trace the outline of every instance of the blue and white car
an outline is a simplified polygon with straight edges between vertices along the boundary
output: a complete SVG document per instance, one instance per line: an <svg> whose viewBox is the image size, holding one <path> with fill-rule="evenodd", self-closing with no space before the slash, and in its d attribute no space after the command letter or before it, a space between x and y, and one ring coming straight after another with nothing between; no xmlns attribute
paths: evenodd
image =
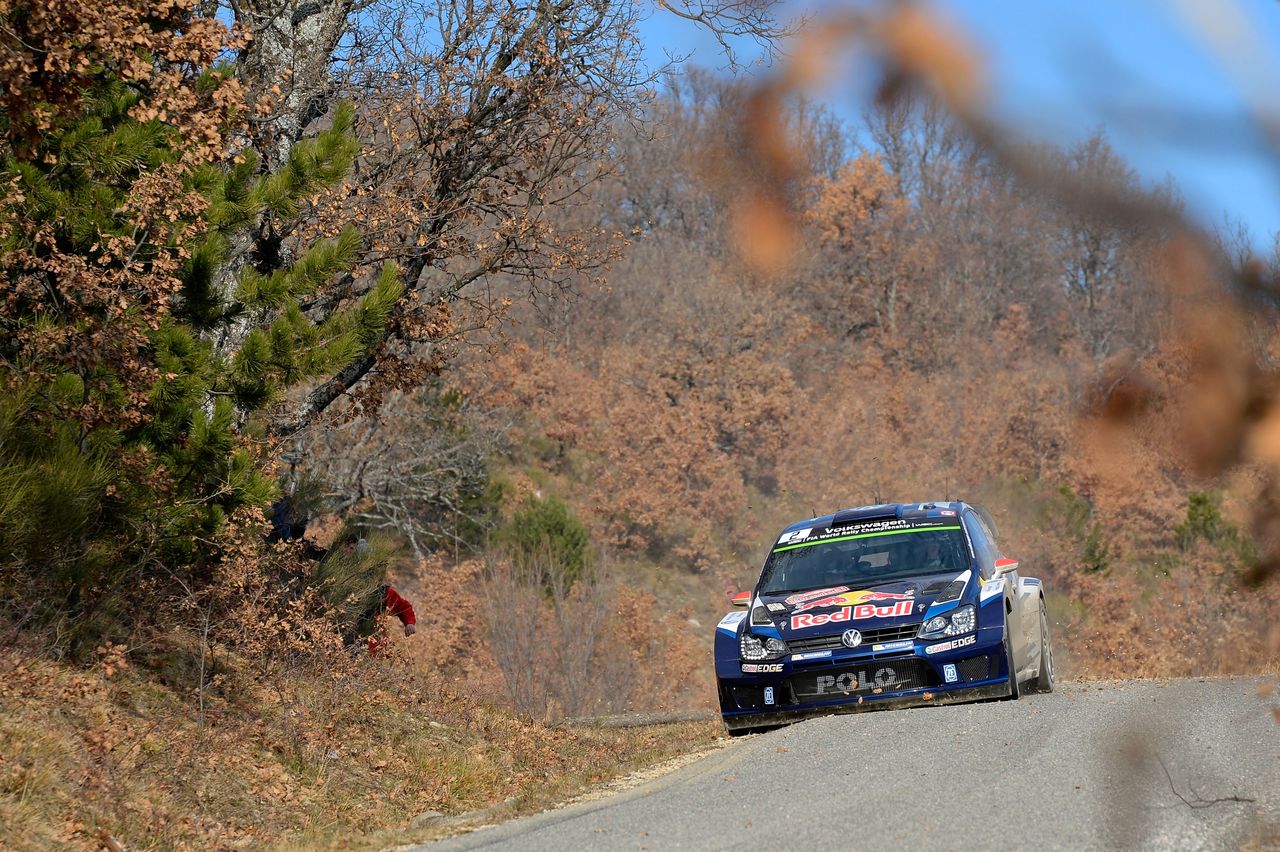
<svg viewBox="0 0 1280 852"><path fill-rule="evenodd" d="M990 516L977 506L960 502L871 505L791 524L775 540L754 590L734 597L746 610L727 614L716 627L715 661L722 715L730 733L743 733L812 716L889 706L956 702L999 697L1018 698L1025 687L1046 693L1053 690L1052 652L1041 581L1021 574L1017 562L1000 554Z"/></svg>

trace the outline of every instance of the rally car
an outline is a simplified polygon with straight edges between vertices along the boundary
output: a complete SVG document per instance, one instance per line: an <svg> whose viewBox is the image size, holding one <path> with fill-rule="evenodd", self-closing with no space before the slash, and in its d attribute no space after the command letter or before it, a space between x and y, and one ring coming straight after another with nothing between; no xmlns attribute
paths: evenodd
<svg viewBox="0 0 1280 852"><path fill-rule="evenodd" d="M1024 687L1047 693L1053 689L1052 652L1041 581L1019 574L1019 563L1000 554L990 516L979 507L958 501L866 506L792 524L780 534L771 549L754 590L735 596L734 603L748 609L727 614L716 627L714 654L722 715L730 733L743 733L817 715L882 707L1019 697Z"/></svg>

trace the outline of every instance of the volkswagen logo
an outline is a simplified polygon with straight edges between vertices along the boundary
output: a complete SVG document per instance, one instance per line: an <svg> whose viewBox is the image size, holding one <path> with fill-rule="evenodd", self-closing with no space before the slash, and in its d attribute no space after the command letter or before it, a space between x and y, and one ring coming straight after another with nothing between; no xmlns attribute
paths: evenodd
<svg viewBox="0 0 1280 852"><path fill-rule="evenodd" d="M850 648L854 648L860 645L862 641L862 636L859 630L853 629L848 629L842 633L841 640L843 645Z"/></svg>

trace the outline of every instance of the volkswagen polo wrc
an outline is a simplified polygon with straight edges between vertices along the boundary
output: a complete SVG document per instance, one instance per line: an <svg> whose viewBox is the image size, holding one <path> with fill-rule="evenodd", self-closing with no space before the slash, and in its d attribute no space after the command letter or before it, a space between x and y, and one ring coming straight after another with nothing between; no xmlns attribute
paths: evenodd
<svg viewBox="0 0 1280 852"><path fill-rule="evenodd" d="M715 661L722 715L730 732L740 733L809 716L871 708L1019 696L1024 687L1046 692L1053 689L1052 653L1041 582L1020 573L1018 563L1001 555L990 517L980 507L958 502L866 506L792 524L777 536L753 591L735 596L735 603L748 609L727 614L715 628Z"/></svg>

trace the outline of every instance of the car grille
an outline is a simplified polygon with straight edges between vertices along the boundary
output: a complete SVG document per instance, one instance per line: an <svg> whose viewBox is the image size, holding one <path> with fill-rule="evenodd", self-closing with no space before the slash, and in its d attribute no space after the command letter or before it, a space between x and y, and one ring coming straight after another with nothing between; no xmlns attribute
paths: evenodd
<svg viewBox="0 0 1280 852"><path fill-rule="evenodd" d="M862 631L862 641L859 647L866 647L871 645L913 638L919 630L920 622ZM786 640L791 653L839 649L843 647L840 633L828 636Z"/></svg>
<svg viewBox="0 0 1280 852"><path fill-rule="evenodd" d="M983 680L990 676L992 661L990 656L984 655L963 660L956 664L958 673L963 680L968 681Z"/></svg>
<svg viewBox="0 0 1280 852"><path fill-rule="evenodd" d="M832 699L853 695L870 695L916 689L936 685L936 676L931 666L919 659L881 661L832 669L822 672L808 673L791 676L789 683L797 700L801 702Z"/></svg>
<svg viewBox="0 0 1280 852"><path fill-rule="evenodd" d="M741 709L760 709L763 705L763 691L761 687L751 686L732 686L730 690L730 697L734 705Z"/></svg>

